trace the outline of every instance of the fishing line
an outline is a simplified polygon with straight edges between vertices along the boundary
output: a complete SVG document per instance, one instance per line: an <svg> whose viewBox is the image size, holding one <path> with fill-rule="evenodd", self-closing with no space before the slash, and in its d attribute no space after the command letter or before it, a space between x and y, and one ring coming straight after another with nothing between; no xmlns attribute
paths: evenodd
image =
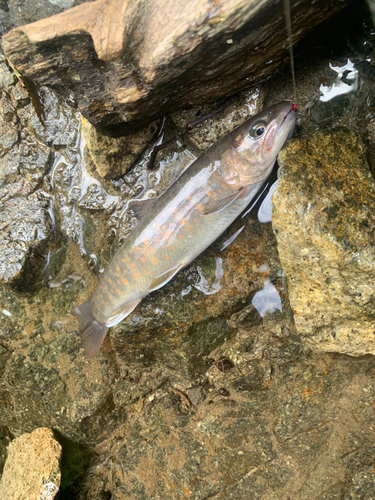
<svg viewBox="0 0 375 500"><path fill-rule="evenodd" d="M294 65L293 46L292 37L291 14L290 4L290 0L283 0L284 6L284 10L287 32L287 38L289 49L291 69L293 83L294 95L294 103L297 103L296 88L295 74Z"/></svg>

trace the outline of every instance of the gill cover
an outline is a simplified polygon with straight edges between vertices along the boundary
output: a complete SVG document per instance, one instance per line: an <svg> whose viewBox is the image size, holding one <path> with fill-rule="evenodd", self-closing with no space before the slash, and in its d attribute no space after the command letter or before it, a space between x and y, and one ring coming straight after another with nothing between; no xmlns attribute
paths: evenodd
<svg viewBox="0 0 375 500"><path fill-rule="evenodd" d="M268 163L275 161L278 153L287 139L291 134L294 128L295 122L295 108L290 102L281 102L262 111L249 120L241 127L239 135L234 140L233 147L237 150L237 154L247 161L252 162L264 161Z"/></svg>
<svg viewBox="0 0 375 500"><path fill-rule="evenodd" d="M295 108L290 102L282 102L264 110L243 123L240 127L233 132L231 147L223 155L222 168L223 176L228 184L235 190L265 180L269 174L283 145L292 132L295 124Z"/></svg>

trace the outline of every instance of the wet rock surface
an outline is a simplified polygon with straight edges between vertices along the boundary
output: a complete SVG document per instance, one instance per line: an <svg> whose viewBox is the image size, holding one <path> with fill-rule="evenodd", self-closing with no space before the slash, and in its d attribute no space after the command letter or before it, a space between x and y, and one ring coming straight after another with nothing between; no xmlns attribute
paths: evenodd
<svg viewBox="0 0 375 500"><path fill-rule="evenodd" d="M138 219L129 208L129 200L157 197L200 152L243 117L261 107L291 97L289 69L228 105L227 111L203 124L176 144L158 154L155 171L147 172L148 153L119 179L101 178L86 148L78 114L48 89L43 89L46 110L45 129L41 125L26 94L5 66L1 66L4 117L4 148L27 148L40 154L40 170L31 161L18 173L19 160L11 170L11 156L4 163L10 193L4 193L3 208L19 199L30 204L36 195L53 204L55 232L59 237L61 257L45 275L44 284L37 292L17 294L10 287L0 286L0 470L11 438L41 427L54 428L62 449L60 499L215 499L366 500L374 497L374 357L321 352L296 328L289 298L291 285L278 254L278 244L270 224L261 225L247 217L237 220L220 239L164 288L148 296L127 320L111 330L98 357L90 361L81 353L76 320L69 314L72 307L91 296L99 275ZM357 197L359 183L371 182L359 167L364 164L360 149L369 160L374 142L371 129L375 116L373 97L375 39L367 18L358 11L359 19L337 20L336 45L319 36L313 52L296 57L298 107L303 114L284 157L284 171L297 160L288 157L293 149L302 158L320 159L319 172L328 172L330 182L323 182L313 171L314 188L307 190L312 205L322 203L322 194L334 189L337 224L330 227L345 234L353 246L372 237L371 228L358 228L362 239L350 236L359 218L345 216L351 209L344 199L366 199L363 188ZM164 130L165 140L193 119L209 111L203 106L171 117ZM262 316L257 312L259 292L268 290L280 296L280 307ZM349 151L353 167L344 172L332 164L339 153L324 141L332 136L341 151ZM306 169L295 169L292 176L283 177L292 190L306 185ZM324 102L320 100L332 88L347 92ZM349 37L353 22L362 38ZM17 183L22 176L26 192L21 195ZM51 153L48 165L42 158ZM354 67L346 69L349 57ZM328 235L320 231L321 242ZM9 131L16 130L16 141ZM343 241L334 248L344 248Z"/></svg>
<svg viewBox="0 0 375 500"><path fill-rule="evenodd" d="M246 498L277 499L298 498L302 500L336 498L370 498L374 494L373 465L374 434L372 425L374 394L370 375L375 367L371 357L355 361L348 358L312 354L281 322L277 330L271 319L250 334L243 330L220 348L234 360L234 368L224 374L213 366L202 383L206 398L189 409L180 397L166 385L148 393L138 402L137 409L117 431L115 441L106 441L95 449L101 454L100 461L93 462L85 482L81 484L78 498L87 499L107 490L115 499L132 498ZM173 378L171 384L188 394L185 380ZM353 378L353 362L357 373ZM98 485L98 473L102 479Z"/></svg>
<svg viewBox="0 0 375 500"><path fill-rule="evenodd" d="M298 332L317 350L360 355L368 353L375 354L374 334L375 318L375 184L358 140L354 134L342 131L333 133L323 132L291 143L279 156L280 166L278 187L274 194L273 226L277 240L281 263L289 282L289 298Z"/></svg>
<svg viewBox="0 0 375 500"><path fill-rule="evenodd" d="M50 193L46 177L52 170L57 150L61 151L77 142L77 127L74 122L72 109L60 107L53 93L47 89L43 90L42 98L45 111L48 116L48 122L44 124L40 122L27 91L17 80L15 76L7 66L4 57L0 55L0 80L2 84L0 102L0 124L2 134L0 144L0 199L1 203L0 220L1 235L0 240L0 280L6 285L19 292L26 292L32 290L44 276L54 272L54 268L61 263L64 253L60 232L56 229L54 198Z"/></svg>
<svg viewBox="0 0 375 500"><path fill-rule="evenodd" d="M80 111L100 132L113 137L134 133L165 114L226 97L246 88L252 83L268 77L275 71L286 56L287 49L282 2L267 1L263 3L222 0L213 6L211 2L200 0L188 5L180 0L172 4L164 0L156 0L153 4L97 0L91 3L87 3L53 17L12 30L2 38L2 47L7 57L21 73L42 85L53 86L61 92L72 94ZM308 1L298 2L290 1L295 43L301 39L304 34L342 8L347 2L325 1L319 0L313 3Z"/></svg>
<svg viewBox="0 0 375 500"><path fill-rule="evenodd" d="M15 440L9 445L8 456L0 482L0 492L1 498L12 500L38 500L42 498L46 500L53 500L58 493L61 479L60 462L62 450L60 445L54 438L52 431L46 428L39 428L34 430L31 434L24 434Z"/></svg>

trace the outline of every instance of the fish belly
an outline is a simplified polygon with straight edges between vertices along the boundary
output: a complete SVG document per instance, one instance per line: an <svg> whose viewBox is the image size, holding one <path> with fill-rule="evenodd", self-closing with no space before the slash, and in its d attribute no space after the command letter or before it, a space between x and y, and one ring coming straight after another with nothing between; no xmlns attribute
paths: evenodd
<svg viewBox="0 0 375 500"><path fill-rule="evenodd" d="M108 326L112 326L125 318L146 295L164 285L180 270L191 262L211 244L233 221L244 209L259 188L258 184L253 187L246 197L235 202L225 209L212 215L204 215L204 206L210 201L214 189L206 183L202 186L196 184L194 191L189 194L183 187L165 195L165 199L157 200L148 213L118 251L102 276L96 291L91 300L91 308L95 318Z"/></svg>

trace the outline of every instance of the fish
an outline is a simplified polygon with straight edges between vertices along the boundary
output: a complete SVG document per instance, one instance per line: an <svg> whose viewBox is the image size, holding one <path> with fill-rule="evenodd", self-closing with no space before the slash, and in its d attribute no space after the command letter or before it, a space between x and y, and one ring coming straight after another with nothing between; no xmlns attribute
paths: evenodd
<svg viewBox="0 0 375 500"><path fill-rule="evenodd" d="M124 320L148 294L161 288L219 237L246 208L259 191L272 170L280 150L293 131L296 117L296 105L285 101L263 110L226 135L195 160L162 195L156 198L133 203L132 209L143 215L132 232L119 249L99 279L97 288L89 300L73 308L71 312L78 319L82 345L87 356L91 358L97 355L109 328Z"/></svg>

